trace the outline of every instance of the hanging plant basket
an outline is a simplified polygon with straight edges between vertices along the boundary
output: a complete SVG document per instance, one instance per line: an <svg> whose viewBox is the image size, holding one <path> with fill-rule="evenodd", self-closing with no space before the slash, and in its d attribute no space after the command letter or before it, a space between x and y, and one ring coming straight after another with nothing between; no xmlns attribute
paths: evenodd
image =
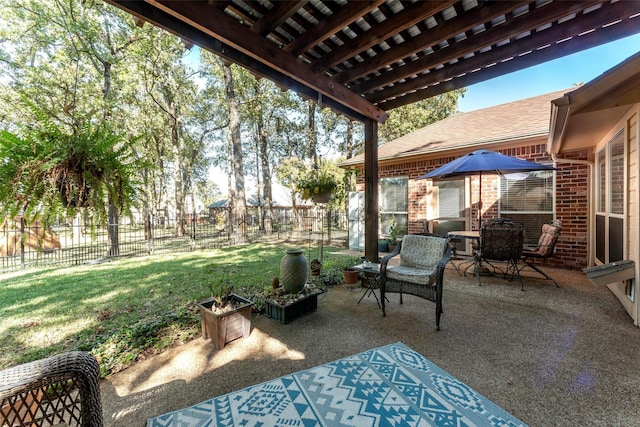
<svg viewBox="0 0 640 427"><path fill-rule="evenodd" d="M328 203L328 200L329 202L331 196L331 192L327 191L328 192L322 192L312 195L312 199L314 203Z"/></svg>
<svg viewBox="0 0 640 427"><path fill-rule="evenodd" d="M311 275L314 276L319 276L322 268L322 262L317 259L313 259L310 263Z"/></svg>

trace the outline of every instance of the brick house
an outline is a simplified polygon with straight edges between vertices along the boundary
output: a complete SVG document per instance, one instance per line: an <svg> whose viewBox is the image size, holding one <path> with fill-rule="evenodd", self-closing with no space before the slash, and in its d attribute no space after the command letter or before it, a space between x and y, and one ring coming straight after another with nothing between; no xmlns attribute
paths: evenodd
<svg viewBox="0 0 640 427"><path fill-rule="evenodd" d="M588 267L611 272L592 281L597 285L606 285L620 301L636 325L640 325L640 308L636 278L640 276L640 52L590 82L579 87L453 116L418 130L379 147L380 236L384 236L391 219L407 225L410 233L428 230L444 234L449 230L477 230L478 176L449 181L416 180L422 175L456 158L479 148L494 150L519 158L552 164L556 169L552 176L537 176L529 186L524 176L517 177L482 175L483 218L510 217L524 224L529 239L535 240L540 223L554 218L562 221L563 227L554 258L548 261L555 266L573 269ZM363 169L363 156L357 156L342 163L344 167ZM363 179L359 174L358 191L363 191Z"/></svg>
<svg viewBox="0 0 640 427"><path fill-rule="evenodd" d="M589 150L576 150L566 155L576 163L555 163L547 149L551 108L551 101L562 96L568 90L564 90L449 117L380 146L378 151L379 167L380 236L384 236L393 220L397 223L407 225L410 234L431 230L443 235L450 230L478 230L479 176L473 176L452 180L416 180L422 175L458 157L481 148L498 151L507 155L547 164L554 164L557 171L503 176L486 174L482 175L482 218L507 217L524 224L528 242L537 241L543 223L559 218L563 224L562 235L556 247L556 256L547 261L555 266L573 269L586 267L588 263L587 217L588 199L588 165L582 163L588 160ZM364 191L363 170L363 155L342 162L341 166L360 169L358 177L358 191ZM350 236L350 242L358 241Z"/></svg>

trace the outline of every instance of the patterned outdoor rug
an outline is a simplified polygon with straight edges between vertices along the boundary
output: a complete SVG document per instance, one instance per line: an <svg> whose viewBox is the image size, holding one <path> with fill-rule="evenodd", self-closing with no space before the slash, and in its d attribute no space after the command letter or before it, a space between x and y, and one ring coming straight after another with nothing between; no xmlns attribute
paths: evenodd
<svg viewBox="0 0 640 427"><path fill-rule="evenodd" d="M147 427L168 426L241 426L245 427L274 426L454 426L526 426L523 422L514 417L404 344L396 343L348 357L323 365L214 398L193 406L148 420Z"/></svg>

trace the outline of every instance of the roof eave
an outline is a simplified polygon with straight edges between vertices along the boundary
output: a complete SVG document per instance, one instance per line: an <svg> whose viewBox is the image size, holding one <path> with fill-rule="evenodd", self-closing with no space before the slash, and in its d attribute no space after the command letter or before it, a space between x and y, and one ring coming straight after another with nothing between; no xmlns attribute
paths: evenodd
<svg viewBox="0 0 640 427"><path fill-rule="evenodd" d="M396 154L388 156L382 156L378 158L379 163L397 163L402 160L409 158L433 156L437 154L463 150L476 149L482 147L492 147L498 145L510 145L517 144L536 139L543 139L547 137L548 131L537 132L510 138L499 138L488 140L474 141L456 145L439 148L411 151L406 153ZM356 167L364 164L364 159L361 154L358 156L340 163L339 166L345 168Z"/></svg>

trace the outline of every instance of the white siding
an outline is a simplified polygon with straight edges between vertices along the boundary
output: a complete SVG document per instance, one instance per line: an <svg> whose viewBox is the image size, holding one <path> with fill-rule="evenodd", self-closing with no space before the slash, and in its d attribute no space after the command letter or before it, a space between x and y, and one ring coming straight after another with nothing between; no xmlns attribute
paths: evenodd
<svg viewBox="0 0 640 427"><path fill-rule="evenodd" d="M629 149L628 164L628 210L627 214L628 222L627 259L635 260L637 264L640 262L639 252L638 229L639 222L638 201L638 119L638 115L634 114L628 121L627 130L628 128L628 145Z"/></svg>
<svg viewBox="0 0 640 427"><path fill-rule="evenodd" d="M640 266L639 247L640 238L638 228L638 224L640 220L638 203L639 193L640 151L638 133L638 109L634 113L627 116L623 122L619 124L625 126L627 139L626 185L627 187L625 220L626 232L625 259L634 260L636 265L636 277L639 277ZM633 320L635 325L640 325L640 309L638 283L634 279L634 300L630 299L626 292L626 284L622 282L613 283L608 285L609 289L614 293Z"/></svg>
<svg viewBox="0 0 640 427"><path fill-rule="evenodd" d="M640 252L639 254L640 234L639 225L640 219L640 215L638 203L640 198L639 188L640 172L639 155L640 157L638 113L634 113L627 121L628 143L629 157L628 155L627 210L627 215L626 219L628 233L627 236L627 259L635 260L636 266L636 278L633 282L634 292L634 300L632 303L635 309L629 312L635 323L638 326L640 318L640 293L638 289L638 280L640 268Z"/></svg>

